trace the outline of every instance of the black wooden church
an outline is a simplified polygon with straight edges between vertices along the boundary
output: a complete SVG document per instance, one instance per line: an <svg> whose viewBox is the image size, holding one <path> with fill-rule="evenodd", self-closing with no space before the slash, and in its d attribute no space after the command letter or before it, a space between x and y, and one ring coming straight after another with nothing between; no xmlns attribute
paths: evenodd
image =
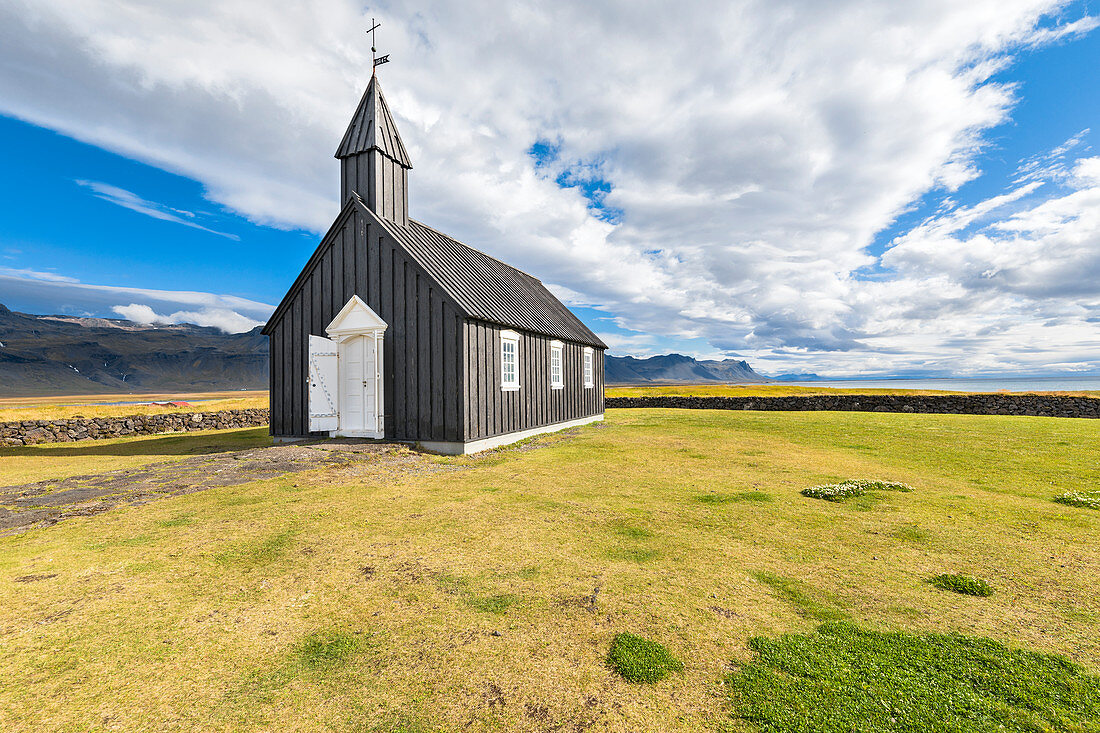
<svg viewBox="0 0 1100 733"><path fill-rule="evenodd" d="M426 449L446 453L472 453L541 433L602 419L604 408L604 343L535 278L412 219L408 215L408 174L412 166L376 78L372 77L336 153L341 165L341 212L262 331L270 339L271 434L278 439L330 436L370 437L413 442Z"/></svg>

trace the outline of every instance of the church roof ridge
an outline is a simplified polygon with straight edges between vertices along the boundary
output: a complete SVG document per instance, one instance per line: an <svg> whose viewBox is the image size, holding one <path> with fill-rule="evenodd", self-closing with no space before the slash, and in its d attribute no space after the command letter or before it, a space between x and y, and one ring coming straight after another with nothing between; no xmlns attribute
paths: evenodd
<svg viewBox="0 0 1100 733"><path fill-rule="evenodd" d="M605 343L551 293L539 279L417 220L411 220L407 227L388 220L369 209L356 194L349 199L391 234L411 257L431 276L468 317L599 348L607 348Z"/></svg>

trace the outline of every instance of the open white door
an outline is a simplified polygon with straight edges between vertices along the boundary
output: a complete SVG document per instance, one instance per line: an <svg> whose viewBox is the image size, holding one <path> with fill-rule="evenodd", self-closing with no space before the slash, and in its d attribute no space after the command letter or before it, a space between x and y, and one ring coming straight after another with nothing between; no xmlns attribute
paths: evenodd
<svg viewBox="0 0 1100 733"><path fill-rule="evenodd" d="M339 413L331 429L336 437L384 438L384 391L381 383L384 335L387 325L359 296L353 296L325 330L335 341L327 341L332 351L339 351L338 366L327 383L338 389L328 393L338 401L331 411Z"/></svg>
<svg viewBox="0 0 1100 733"><path fill-rule="evenodd" d="M308 344L309 356L309 428L310 432L321 431L336 431L339 426L338 403L338 381L339 377L337 347L336 342L319 336L310 335Z"/></svg>
<svg viewBox="0 0 1100 733"><path fill-rule="evenodd" d="M339 342L340 364L340 407L339 434L363 437L379 437L379 392L378 385L380 370L378 363L377 339L374 334L345 338Z"/></svg>

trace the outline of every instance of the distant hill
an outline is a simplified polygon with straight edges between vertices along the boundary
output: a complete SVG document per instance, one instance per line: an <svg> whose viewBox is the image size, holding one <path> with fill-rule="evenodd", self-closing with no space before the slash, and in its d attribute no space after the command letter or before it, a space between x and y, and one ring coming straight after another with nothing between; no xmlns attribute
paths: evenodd
<svg viewBox="0 0 1100 733"><path fill-rule="evenodd" d="M714 360L699 361L691 357L678 354L671 354L646 358L605 356L605 379L607 384L682 383L703 383L710 382L733 383L764 383L772 380L755 372L746 361L729 359L720 361Z"/></svg>
<svg viewBox="0 0 1100 733"><path fill-rule="evenodd" d="M268 343L258 328L242 334L227 334L217 329L186 324L153 326L115 319L36 315L13 312L0 304L0 396L214 391L268 388ZM606 356L605 366L607 384L739 382L757 383L771 381L753 371L745 360L699 361L687 356L674 354L644 358Z"/></svg>
<svg viewBox="0 0 1100 733"><path fill-rule="evenodd" d="M259 333L259 328L240 334L227 334L217 329L186 324L150 326L114 319L32 315L13 312L0 304L0 396L29 396L176 391L185 392L267 388L268 376L267 338Z"/></svg>

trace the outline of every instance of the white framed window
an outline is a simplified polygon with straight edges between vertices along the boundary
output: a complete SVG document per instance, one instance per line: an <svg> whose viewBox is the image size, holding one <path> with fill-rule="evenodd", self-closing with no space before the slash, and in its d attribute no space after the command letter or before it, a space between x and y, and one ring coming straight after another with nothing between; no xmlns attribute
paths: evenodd
<svg viewBox="0 0 1100 733"><path fill-rule="evenodd" d="M514 391L519 390L519 334L513 331L507 330L501 332L501 391Z"/></svg>
<svg viewBox="0 0 1100 733"><path fill-rule="evenodd" d="M583 376L585 388L594 388L595 384L594 377L594 351L592 347L585 347L583 357Z"/></svg>
<svg viewBox="0 0 1100 733"><path fill-rule="evenodd" d="M550 342L550 380L552 389L562 389L564 386L563 373L563 343L555 340Z"/></svg>

